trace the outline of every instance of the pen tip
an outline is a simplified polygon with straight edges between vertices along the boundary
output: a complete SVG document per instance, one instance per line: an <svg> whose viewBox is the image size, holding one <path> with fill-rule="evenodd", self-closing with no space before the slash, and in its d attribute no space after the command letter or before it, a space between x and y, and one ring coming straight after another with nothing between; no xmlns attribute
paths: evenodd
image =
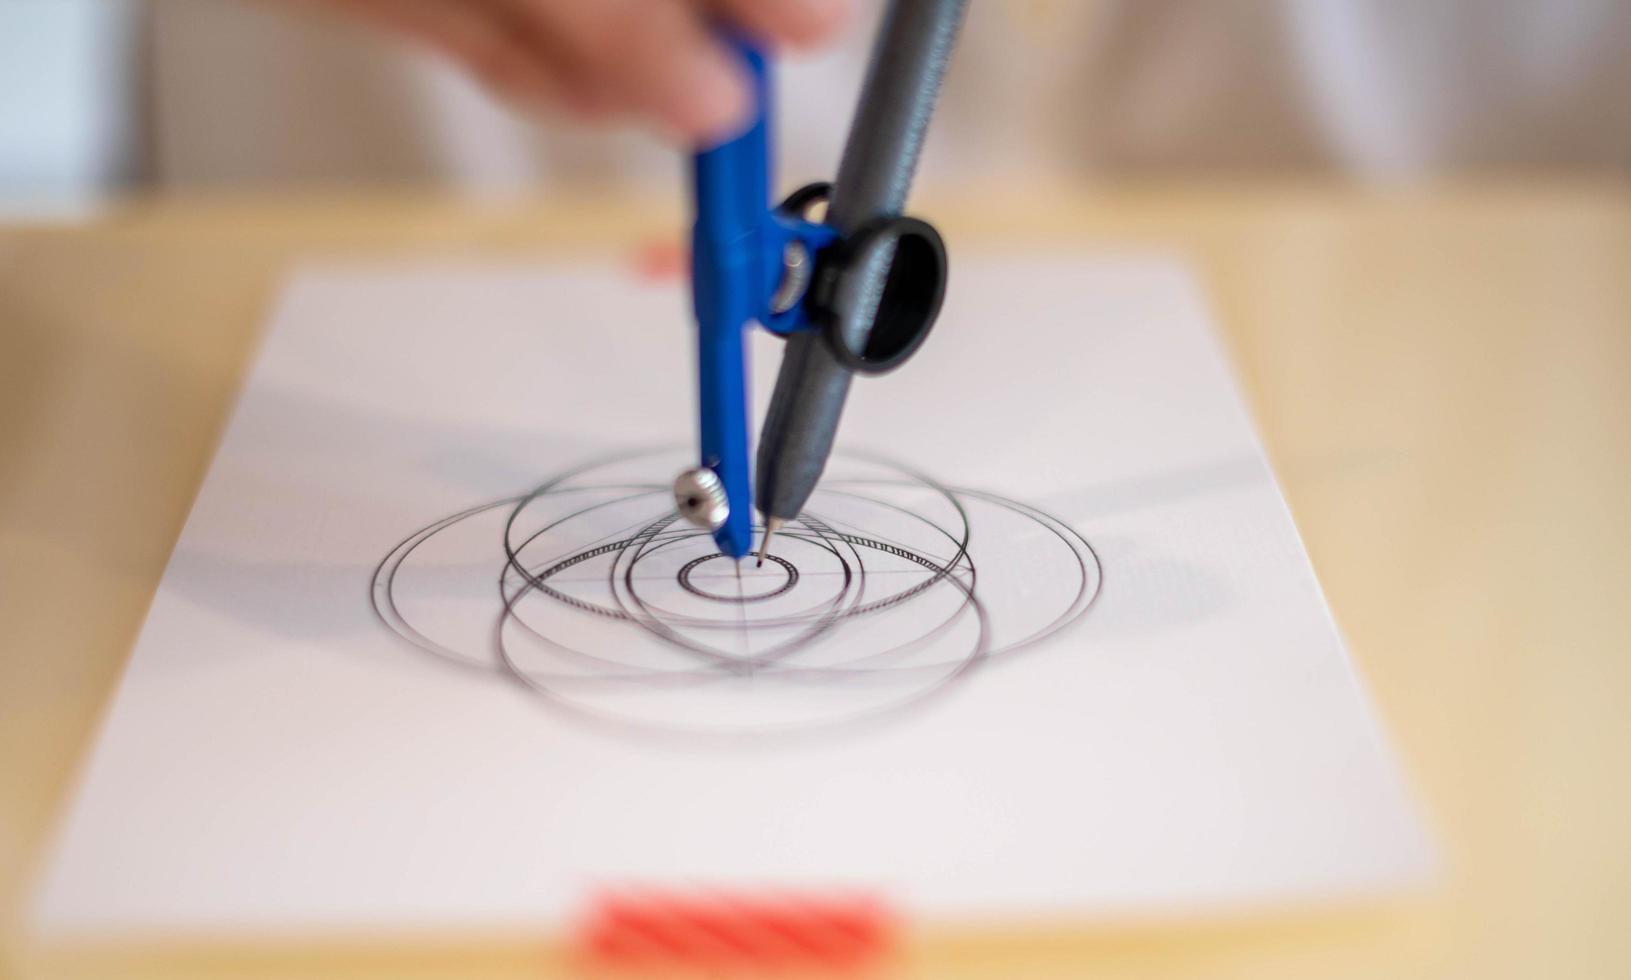
<svg viewBox="0 0 1631 980"><path fill-rule="evenodd" d="M759 553L756 567L762 567L768 555L769 545L773 535L783 526L783 520L768 516L764 535Z"/></svg>

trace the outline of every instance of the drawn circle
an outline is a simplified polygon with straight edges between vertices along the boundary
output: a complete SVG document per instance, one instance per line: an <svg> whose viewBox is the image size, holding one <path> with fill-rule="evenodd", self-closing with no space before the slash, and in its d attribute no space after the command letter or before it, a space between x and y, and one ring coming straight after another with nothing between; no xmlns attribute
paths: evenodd
<svg viewBox="0 0 1631 980"><path fill-rule="evenodd" d="M667 477L685 464L683 452L654 452L602 461L565 472L525 494L470 508L422 528L392 548L375 570L370 596L381 623L420 650L463 666L507 672L555 707L583 720L670 733L735 736L799 732L889 718L944 694L994 658L1031 648L1081 619L1098 594L1102 571L1089 543L1066 524L1027 505L975 490L953 490L893 463L837 456L807 510L780 530L762 568L752 560L737 564L719 553L709 534L678 518ZM971 548L976 523L984 546Z"/></svg>
<svg viewBox="0 0 1631 980"><path fill-rule="evenodd" d="M783 595L792 590L797 583L799 575L797 568L778 555L765 555L763 566L756 564L745 592L742 587L741 568L712 577L713 589L697 584L694 577L697 569L712 565L723 566L732 561L722 553L695 557L681 568L676 577L679 586L691 594L717 602L730 603L744 603L764 601ZM765 577L757 574L766 566L780 574L779 580L771 580L769 588L764 588ZM717 591L719 586L726 585L733 578L738 588L735 594Z"/></svg>

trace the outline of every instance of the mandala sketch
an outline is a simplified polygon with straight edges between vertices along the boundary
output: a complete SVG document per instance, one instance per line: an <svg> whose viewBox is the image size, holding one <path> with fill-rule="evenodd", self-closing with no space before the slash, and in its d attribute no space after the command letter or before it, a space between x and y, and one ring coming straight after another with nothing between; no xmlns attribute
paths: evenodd
<svg viewBox="0 0 1631 980"><path fill-rule="evenodd" d="M1030 506L989 493L943 486L923 475L878 459L837 456L805 512L778 532L765 564L722 556L709 534L676 515L669 482L686 458L677 450L643 453L586 465L547 480L529 493L472 507L421 528L394 546L375 569L370 593L382 624L422 651L467 667L507 674L554 706L586 719L671 733L766 734L848 724L922 705L992 661L1027 649L1081 620L1098 595L1103 572L1091 545L1070 526Z"/></svg>

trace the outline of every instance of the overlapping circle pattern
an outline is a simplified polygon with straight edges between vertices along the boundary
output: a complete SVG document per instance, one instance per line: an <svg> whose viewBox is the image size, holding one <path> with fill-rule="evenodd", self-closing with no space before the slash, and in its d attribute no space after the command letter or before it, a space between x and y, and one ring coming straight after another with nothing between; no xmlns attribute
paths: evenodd
<svg viewBox="0 0 1631 980"><path fill-rule="evenodd" d="M710 535L677 517L664 475L684 467L683 453L661 450L602 461L563 473L525 494L472 507L423 527L394 546L375 569L370 593L379 621L414 647L452 663L509 675L557 709L584 720L623 727L708 736L799 732L889 718L942 696L994 659L1032 648L1083 618L1099 593L1103 571L1089 542L1068 525L1028 505L980 491L953 489L886 461L838 456L805 512L778 532L765 563L720 555Z"/></svg>

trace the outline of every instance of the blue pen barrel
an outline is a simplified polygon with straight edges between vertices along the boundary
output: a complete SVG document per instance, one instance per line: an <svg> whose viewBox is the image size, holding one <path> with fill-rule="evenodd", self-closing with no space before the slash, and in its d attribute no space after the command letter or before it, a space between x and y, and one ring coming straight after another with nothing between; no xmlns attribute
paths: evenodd
<svg viewBox="0 0 1631 980"><path fill-rule="evenodd" d="M698 330L699 437L702 464L716 471L729 499L729 517L714 535L721 552L740 559L751 551L753 512L748 413L746 331L772 289L763 239L764 217L769 204L769 71L763 54L747 43L736 42L756 86L753 124L737 138L695 155L694 168L696 213L693 234L693 298Z"/></svg>

